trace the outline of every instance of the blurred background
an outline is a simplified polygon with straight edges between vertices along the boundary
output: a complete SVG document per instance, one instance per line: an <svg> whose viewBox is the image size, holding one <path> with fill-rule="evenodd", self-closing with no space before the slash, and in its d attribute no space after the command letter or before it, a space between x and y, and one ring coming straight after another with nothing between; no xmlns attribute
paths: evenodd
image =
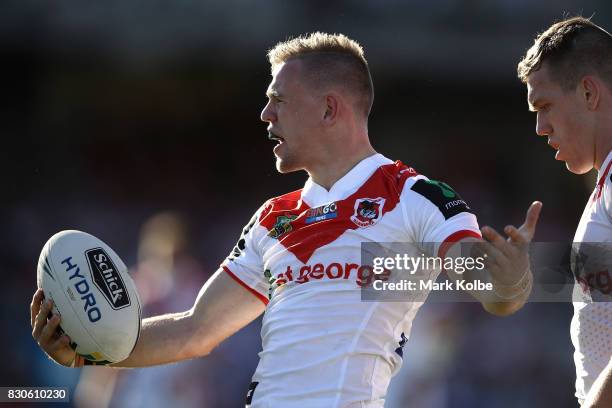
<svg viewBox="0 0 612 408"><path fill-rule="evenodd" d="M579 13L612 30L612 3L605 1L538 0L494 0L244 1L107 1L103 2L4 0L0 8L0 60L2 71L0 180L4 191L0 209L1 272L7 284L0 309L5 333L1 338L0 386L68 386L75 406L241 407L261 349L258 320L221 345L207 358L164 367L120 372L99 367L74 370L59 367L45 357L31 337L28 307L35 288L36 264L40 250L51 235L62 229L81 229L102 238L121 255L135 276L146 315L189 309L200 287L234 246L244 224L267 198L300 188L307 177L303 173L280 176L274 169L273 147L258 116L266 101L264 94L270 78L265 51L287 37L317 30L344 33L363 44L374 79L376 95L369 128L373 144L379 152L414 166L421 174L450 183L474 209L481 223L501 228L508 223L521 224L526 208L535 198L545 202L536 241L570 241L595 177L570 175L543 138L535 137L535 116L527 111L525 87L516 79L516 64L535 37L555 20ZM404 353L404 366L391 385L387 407L575 407L573 362L569 331L572 308L569 303L529 304L520 312L503 320L486 314L477 303L428 303L420 311Z"/></svg>

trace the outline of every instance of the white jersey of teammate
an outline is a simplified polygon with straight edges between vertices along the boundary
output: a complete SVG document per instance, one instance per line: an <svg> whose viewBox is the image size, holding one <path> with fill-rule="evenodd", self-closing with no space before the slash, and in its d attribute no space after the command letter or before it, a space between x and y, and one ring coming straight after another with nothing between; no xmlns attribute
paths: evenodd
<svg viewBox="0 0 612 408"><path fill-rule="evenodd" d="M612 298L610 297L612 289L612 271L610 259L612 244L612 152L610 152L599 170L597 184L583 213L574 238L576 251L573 256L574 272L577 278L577 283L574 288L574 314L570 330L572 342L575 348L574 357L577 375L576 384L576 395L579 400L584 400L595 380L610 360L612 353Z"/></svg>
<svg viewBox="0 0 612 408"><path fill-rule="evenodd" d="M234 251L222 264L223 269L267 305L262 326L262 352L247 398L247 405L254 408L275 407L289 408L382 407L390 379L401 368L402 348L409 334L413 319L422 302L367 302L361 300L361 287L371 284L375 276L370 265L361 265L361 242L418 242L426 253L442 256L449 243L467 236L481 237L476 219L465 202L445 184L429 180L409 167L376 154L361 161L327 191L309 179L303 189L269 200L257 212L246 227Z"/></svg>

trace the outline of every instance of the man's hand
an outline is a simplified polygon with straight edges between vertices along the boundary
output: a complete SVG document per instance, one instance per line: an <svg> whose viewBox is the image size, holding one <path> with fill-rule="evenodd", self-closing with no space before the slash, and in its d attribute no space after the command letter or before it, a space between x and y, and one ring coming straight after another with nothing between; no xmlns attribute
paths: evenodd
<svg viewBox="0 0 612 408"><path fill-rule="evenodd" d="M70 366L75 357L76 353L70 346L70 339L66 334L60 336L57 331L60 321L60 316L56 314L49 318L50 311L52 310L53 302L49 299L44 300L44 294L42 289L38 289L34 295L30 306L31 316L32 335L34 339L47 355L59 364L66 366Z"/></svg>
<svg viewBox="0 0 612 408"><path fill-rule="evenodd" d="M537 201L532 203L527 212L525 221L518 229L512 225L505 226L504 231L509 238L504 239L496 230L489 226L485 226L481 229L483 237L489 242L483 242L480 247L487 256L486 265L492 276L494 283L502 287L510 288L520 284L529 272L529 245L535 233L537 223L542 206L541 202Z"/></svg>
<svg viewBox="0 0 612 408"><path fill-rule="evenodd" d="M504 232L508 235L507 239L503 238L499 233L492 228L487 226L483 227L481 231L485 241L479 241L473 248L472 256L486 256L485 266L491 277L494 289L492 296L484 296L474 295L480 300L484 307L489 313L499 316L509 315L519 310L525 303L530 296L533 278L529 266L529 245L535 233L537 223L542 206L541 202L535 201L529 208L526 215L525 221L518 229L511 225L505 227Z"/></svg>

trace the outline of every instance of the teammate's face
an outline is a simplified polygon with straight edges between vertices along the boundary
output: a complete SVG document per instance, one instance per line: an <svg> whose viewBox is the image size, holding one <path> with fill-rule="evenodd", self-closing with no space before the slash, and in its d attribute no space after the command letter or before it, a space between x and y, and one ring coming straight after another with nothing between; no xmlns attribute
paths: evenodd
<svg viewBox="0 0 612 408"><path fill-rule="evenodd" d="M317 158L317 151L322 147L319 140L321 132L321 123L325 110L322 104L322 98L312 88L307 86L302 74L302 63L298 60L290 60L276 68L273 73L273 77L267 91L268 102L261 113L261 120L268 123L269 137L279 142L274 148L277 171L284 173L308 168Z"/></svg>
<svg viewBox="0 0 612 408"><path fill-rule="evenodd" d="M545 63L541 68L528 76L527 86L528 90L528 102L531 110L537 113L536 126L536 134L548 137L548 144L557 151L555 156L557 160L565 161L568 170L577 174L582 174L591 170L594 166L595 155L594 157L595 142L593 128L590 122L587 110L579 89L564 91L558 83L552 79Z"/></svg>

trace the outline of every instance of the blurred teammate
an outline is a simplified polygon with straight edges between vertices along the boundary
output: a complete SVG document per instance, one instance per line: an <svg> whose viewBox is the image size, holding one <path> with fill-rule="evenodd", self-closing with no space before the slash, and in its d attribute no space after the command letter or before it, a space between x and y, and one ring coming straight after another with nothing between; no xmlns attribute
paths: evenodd
<svg viewBox="0 0 612 408"><path fill-rule="evenodd" d="M278 142L274 149L278 171L282 173L304 170L310 175L303 189L271 199L259 208L244 229L236 247L202 289L190 311L145 319L139 340L132 355L117 366L138 367L174 362L206 355L223 340L249 323L264 311L260 360L247 396L248 407L382 407L391 376L398 371L412 322L421 302L361 302L361 288L372 285L376 278L371 265L361 264L361 242L414 242L434 257L456 252L458 242L481 240L478 225L468 206L448 185L419 176L414 169L376 153L369 143L367 124L374 94L369 69L360 45L344 36L319 33L278 44L269 54L273 77L267 91L268 101L260 116L268 125L269 138ZM532 239L541 204L532 204L522 228L507 227L508 241L488 227L482 231L492 243L487 246L488 261L495 292L479 296L488 312L503 315L519 310L530 293L532 279L525 245ZM36 292L32 304L33 335L43 349L60 364L79 366L84 362L67 345L67 339L53 337L59 319L46 320L50 305L41 302L43 294Z"/></svg>
<svg viewBox="0 0 612 408"><path fill-rule="evenodd" d="M554 24L538 37L518 66L518 76L527 85L529 108L537 114L536 134L547 137L549 145L556 150L556 159L565 161L568 170L581 175L595 168L598 172L598 181L584 211L574 238L574 243L612 242L612 92L612 35L583 17L576 17ZM583 407L612 407L612 304L609 297L612 280L612 265L607 262L596 267L582 268L589 257L606 259L610 254L611 245L600 246L596 254L589 250L593 244L581 244L573 262L577 281L575 292L579 302L574 302L574 313L570 334L575 348L574 358L577 372L576 395Z"/></svg>

